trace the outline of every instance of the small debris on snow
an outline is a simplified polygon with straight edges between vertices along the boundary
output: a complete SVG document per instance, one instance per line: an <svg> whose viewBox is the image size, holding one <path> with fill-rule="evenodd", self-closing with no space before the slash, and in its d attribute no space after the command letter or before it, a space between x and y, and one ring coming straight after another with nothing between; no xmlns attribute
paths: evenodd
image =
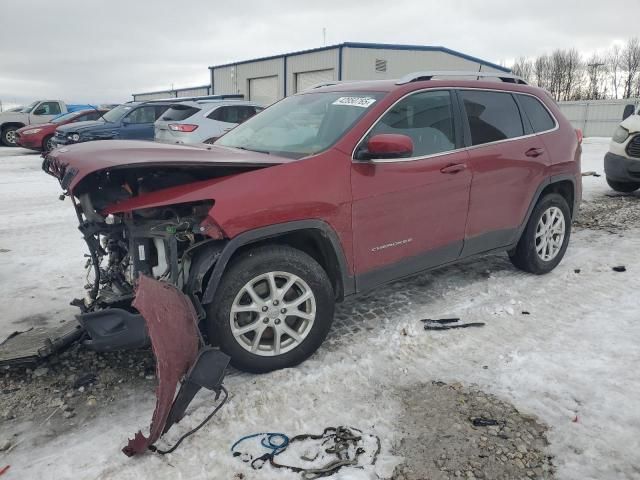
<svg viewBox="0 0 640 480"><path fill-rule="evenodd" d="M582 176L587 176L600 177L601 175L594 171L588 171L586 172L582 172Z"/></svg>
<svg viewBox="0 0 640 480"><path fill-rule="evenodd" d="M530 315L530 312L528 311L522 311L521 314L524 315Z"/></svg>
<svg viewBox="0 0 640 480"><path fill-rule="evenodd" d="M626 272L626 267L622 265L618 266L616 266L612 267L612 270L616 272Z"/></svg>

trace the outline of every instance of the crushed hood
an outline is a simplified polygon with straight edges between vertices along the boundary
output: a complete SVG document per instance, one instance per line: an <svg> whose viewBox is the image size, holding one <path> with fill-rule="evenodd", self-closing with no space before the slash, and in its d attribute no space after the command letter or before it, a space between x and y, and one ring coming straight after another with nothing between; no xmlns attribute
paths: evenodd
<svg viewBox="0 0 640 480"><path fill-rule="evenodd" d="M101 171L140 167L224 167L253 167L258 168L290 162L292 159L256 152L205 144L193 146L166 144L143 141L112 140L114 141L98 141L75 144L54 150L45 157L43 168L46 172L58 178L63 188L70 192L88 175Z"/></svg>
<svg viewBox="0 0 640 480"><path fill-rule="evenodd" d="M58 126L57 130L63 133L79 132L83 132L89 130L93 131L97 127L102 127L110 129L112 128L106 127L110 124L102 120L87 120L89 121L77 122L73 122L65 124Z"/></svg>

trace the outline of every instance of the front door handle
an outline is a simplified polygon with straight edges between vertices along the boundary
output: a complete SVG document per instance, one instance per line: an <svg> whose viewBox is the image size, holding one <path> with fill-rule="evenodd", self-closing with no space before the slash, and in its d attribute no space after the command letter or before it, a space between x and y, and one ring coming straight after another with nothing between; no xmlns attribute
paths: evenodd
<svg viewBox="0 0 640 480"><path fill-rule="evenodd" d="M444 167L440 170L442 173L449 174L455 174L464 170L467 168L467 164L461 163L463 164L454 164Z"/></svg>
<svg viewBox="0 0 640 480"><path fill-rule="evenodd" d="M529 157L537 157L543 154L544 152L544 150L540 148L531 148L525 152L525 155Z"/></svg>

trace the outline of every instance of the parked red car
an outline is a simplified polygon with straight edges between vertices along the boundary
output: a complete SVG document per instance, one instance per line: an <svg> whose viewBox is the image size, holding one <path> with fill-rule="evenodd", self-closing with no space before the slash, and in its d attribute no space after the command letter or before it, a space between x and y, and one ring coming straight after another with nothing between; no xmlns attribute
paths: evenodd
<svg viewBox="0 0 640 480"><path fill-rule="evenodd" d="M26 126L21 128L16 131L16 142L18 146L38 151L49 151L56 148L52 141L56 128L66 124L97 120L109 110L103 109L90 109L72 112L58 116L49 123Z"/></svg>
<svg viewBox="0 0 640 480"><path fill-rule="evenodd" d="M516 267L539 275L557 266L566 250L581 195L580 138L547 93L507 74L471 73L468 81L426 72L410 75L400 80L335 84L305 91L274 104L208 146L181 146L128 141L92 142L56 150L47 156L42 167L57 178L75 205L95 272L85 299L76 301L83 313L80 318L94 348L116 348L139 342L131 301L137 275L147 275L173 283L190 297L210 343L218 344L238 369L260 372L295 365L308 357L323 343L332 322L335 302L394 280L486 252L506 251Z"/></svg>

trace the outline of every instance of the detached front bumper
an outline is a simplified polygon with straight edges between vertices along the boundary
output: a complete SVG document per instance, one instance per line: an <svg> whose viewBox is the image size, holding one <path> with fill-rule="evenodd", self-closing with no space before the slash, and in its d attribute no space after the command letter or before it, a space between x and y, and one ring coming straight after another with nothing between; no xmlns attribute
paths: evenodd
<svg viewBox="0 0 640 480"><path fill-rule="evenodd" d="M609 178L615 181L626 182L640 182L640 159L632 159L609 152L605 154L604 161L605 175Z"/></svg>

